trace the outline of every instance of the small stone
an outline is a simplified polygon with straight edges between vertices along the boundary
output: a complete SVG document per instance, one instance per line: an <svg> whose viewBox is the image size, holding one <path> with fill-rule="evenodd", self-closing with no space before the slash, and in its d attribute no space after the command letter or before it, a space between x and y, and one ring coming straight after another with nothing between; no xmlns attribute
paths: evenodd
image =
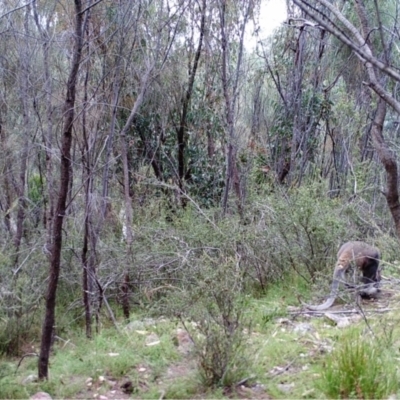
<svg viewBox="0 0 400 400"><path fill-rule="evenodd" d="M176 335L174 339L173 339L175 344L176 343L180 352L184 354L188 354L193 348L194 344L189 334L189 333L182 329L178 328L176 332Z"/></svg>
<svg viewBox="0 0 400 400"><path fill-rule="evenodd" d="M44 392L37 392L37 393L33 395L28 399L33 400L52 400L52 398L48 393Z"/></svg>
<svg viewBox="0 0 400 400"><path fill-rule="evenodd" d="M293 331L296 333L303 335L307 333L308 332L312 332L314 329L311 324L307 323L300 323L294 327Z"/></svg>
<svg viewBox="0 0 400 400"><path fill-rule="evenodd" d="M160 341L158 335L154 333L151 333L151 334L147 336L145 342L146 342L146 346L152 346L160 344Z"/></svg>
<svg viewBox="0 0 400 400"><path fill-rule="evenodd" d="M22 381L23 386L24 385L26 385L37 381L37 375L33 374L32 374L28 376ZM41 393L45 393L43 392L38 392Z"/></svg>
<svg viewBox="0 0 400 400"><path fill-rule="evenodd" d="M285 393L287 393L291 392L295 385L293 384L295 383L292 383L288 384L279 384L277 385L279 390Z"/></svg>

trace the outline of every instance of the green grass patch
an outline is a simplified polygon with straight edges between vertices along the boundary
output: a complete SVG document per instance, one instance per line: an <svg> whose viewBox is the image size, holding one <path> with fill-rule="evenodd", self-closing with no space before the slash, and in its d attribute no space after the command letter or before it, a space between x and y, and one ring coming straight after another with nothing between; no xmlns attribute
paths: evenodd
<svg viewBox="0 0 400 400"><path fill-rule="evenodd" d="M349 398L360 399L381 399L386 398L397 391L399 386L396 366L388 353L388 349L381 345L375 338L368 334L363 333L360 329L352 329L343 336L335 349L327 358L322 371L322 377L318 384L319 389L329 398L341 398L345 399Z"/></svg>
<svg viewBox="0 0 400 400"><path fill-rule="evenodd" d="M140 367L144 367L146 371L145 379L151 383L164 371L167 366L179 359L179 356L171 338L171 333L175 325L164 321L160 326L149 326L143 331L130 330L122 325L119 333L114 329L105 329L91 341L84 338L84 334L77 332L69 341L56 344L50 360L49 375L49 381L35 382L25 385L21 385L24 378L32 374L37 375L37 357L25 358L22 362L17 374L13 374L17 368L12 363L6 364L0 370L0 398L26 398L38 391L45 391L55 398L70 398L87 389L87 380L91 378L95 384L101 376L117 381L124 378L129 379L134 383L139 381ZM159 344L148 346L147 338L151 335L157 335ZM105 389L101 388L97 391L101 393Z"/></svg>

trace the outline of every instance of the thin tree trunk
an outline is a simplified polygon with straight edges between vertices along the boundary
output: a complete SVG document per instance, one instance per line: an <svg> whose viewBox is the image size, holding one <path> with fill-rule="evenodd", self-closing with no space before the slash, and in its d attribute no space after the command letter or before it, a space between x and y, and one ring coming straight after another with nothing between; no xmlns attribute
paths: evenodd
<svg viewBox="0 0 400 400"><path fill-rule="evenodd" d="M57 290L59 276L62 244L62 234L63 222L66 211L66 203L69 187L70 180L72 133L75 111L74 113L77 81L82 52L83 42L83 27L82 0L74 0L75 8L75 39L74 50L70 74L67 83L67 90L64 108L64 118L63 133L61 141L60 189L59 189L56 210L53 227L53 245L51 251L51 262L49 270L49 276L45 310L45 316L42 331L41 345L38 366L38 378L41 380L48 378L48 368L51 342L55 321L56 294Z"/></svg>
<svg viewBox="0 0 400 400"><path fill-rule="evenodd" d="M189 74L189 80L187 89L185 95L182 100L182 112L179 127L177 131L178 159L178 178L179 180L178 185L182 194L184 191L184 180L186 175L185 150L187 142L186 134L187 130L187 118L197 70L200 58L205 31L206 11L206 0L202 0L202 7L200 31L200 36L192 68ZM187 199L185 196L180 196L182 206L186 206Z"/></svg>
<svg viewBox="0 0 400 400"><path fill-rule="evenodd" d="M3 128L3 117L1 112L0 117L0 136L2 156L4 158L5 162L3 170L1 172L3 179L3 189L5 200L3 208L4 214L4 222L7 229L11 238L15 232L13 228L13 222L11 216L12 201L11 188L12 185L10 181L12 176L11 169L11 156L10 151L7 147L6 142L7 144L5 131Z"/></svg>
<svg viewBox="0 0 400 400"><path fill-rule="evenodd" d="M20 162L19 181L17 187L18 202L17 221L17 228L14 239L15 256L13 261L14 267L17 265L19 257L19 252L24 229L25 212L26 204L25 196L26 182L26 178L29 143L29 134L27 130L30 126L29 109L27 102L28 96L29 80L29 51L22 51L21 58L21 84L20 91L23 115L23 123L26 130L23 134L23 138L24 142L20 158ZM28 26L30 10L30 7L27 7L25 15L24 27L25 35L29 38L29 30Z"/></svg>
<svg viewBox="0 0 400 400"><path fill-rule="evenodd" d="M93 260L96 249L95 245L89 248L89 243L93 244L97 242L96 238L92 237L96 235L92 228L92 211L91 198L93 182L92 177L92 164L91 147L89 143L88 135L86 127L87 121L86 117L88 101L88 85L90 66L89 61L86 65L84 84L84 101L82 113L82 128L83 144L82 153L83 175L83 184L85 188L85 206L84 229L84 234L82 250L82 281L83 299L85 315L86 338L92 338L92 313L91 308L93 292L93 277L95 273L95 268ZM88 58L90 57L89 40L87 40L86 50L86 54ZM86 35L89 39L88 24L86 24ZM90 15L88 11L87 17Z"/></svg>
<svg viewBox="0 0 400 400"><path fill-rule="evenodd" d="M296 168L296 159L298 154L302 133L303 135L302 129L304 126L304 122L300 113L302 101L302 85L303 79L304 57L304 47L305 45L304 28L300 28L299 35L297 41L295 60L295 66L293 70L292 93L292 99L291 99L293 110L293 122L292 135L290 149L290 160L287 167L288 171L288 183L291 184L295 178Z"/></svg>
<svg viewBox="0 0 400 400"><path fill-rule="evenodd" d="M375 117L373 121L371 132L373 143L380 160L385 168L387 179L387 190L384 194L395 225L396 234L400 239L400 207L398 185L398 169L396 159L394 154L388 147L384 139L382 131L383 131L383 124L385 119L387 106L385 100L379 98L378 104Z"/></svg>
<svg viewBox="0 0 400 400"><path fill-rule="evenodd" d="M53 157L52 153L53 149L53 129L52 114L53 110L52 101L52 80L50 72L50 56L49 52L51 39L50 30L50 25L56 4L54 4L53 12L51 14L47 19L45 29L38 17L36 1L32 3L32 5L35 23L43 41L43 52L44 74L44 87L46 103L46 119L45 126L43 130L43 143L45 155L47 196L47 200L44 203L44 223L46 227L46 251L50 254L52 235L52 224L54 216L54 191L53 164Z"/></svg>
<svg viewBox="0 0 400 400"><path fill-rule="evenodd" d="M221 75L223 92L225 101L225 113L227 134L226 157L226 169L225 184L222 202L223 215L227 210L229 192L232 186L236 193L238 210L239 214L242 214L243 197L240 185L240 179L238 167L236 162L237 148L237 141L235 129L235 121L234 114L239 93L238 89L239 79L241 72L244 38L245 29L252 9L255 6L252 0L243 3L240 7L244 7L243 20L240 27L237 60L234 73L229 74L229 43L227 35L227 23L226 18L229 13L227 9L230 3L226 0L220 0L220 27L222 58Z"/></svg>
<svg viewBox="0 0 400 400"><path fill-rule="evenodd" d="M386 115L386 105L390 105L396 112L400 114L400 103L386 88L385 84L388 77L400 83L400 75L389 63L391 55L390 50L383 41L385 62L383 62L375 56L373 49L366 39L370 36L371 30L368 24L368 16L363 1L355 0L356 8L361 25L361 33L332 3L327 0L318 0L319 3L331 11L332 17L323 18L308 0L293 0L306 14L345 44L349 46L352 51L362 59L369 79L368 86L379 96L379 100L376 113L371 130L371 134L376 151L386 171L387 177L387 191L385 195L395 226L397 236L400 240L400 208L398 186L398 169L396 160L394 155L389 149L385 141L382 133L384 120ZM386 79L380 80L377 72L379 71ZM340 22L340 26L336 23L335 18ZM381 40L385 36L380 32ZM379 30L383 29L380 22Z"/></svg>
<svg viewBox="0 0 400 400"><path fill-rule="evenodd" d="M129 175L128 152L128 147L126 135L131 126L134 119L143 101L145 93L149 83L150 75L154 68L154 64L149 65L142 79L141 85L141 89L132 108L129 116L120 134L121 152L121 157L123 166L124 182L125 215L126 237L127 256L130 258L132 249L133 238L132 227L132 201ZM125 268L122 287L123 297L122 295L123 310L125 318L129 319L130 310L129 303L129 283L130 285L129 269Z"/></svg>
<svg viewBox="0 0 400 400"><path fill-rule="evenodd" d="M394 222L397 236L400 240L400 208L398 184L398 169L395 155L388 147L383 136L383 127L385 119L388 100L385 96L380 95L374 120L372 125L371 134L376 151L386 171L387 183L387 191L385 194L386 200ZM361 23L361 31L368 48L370 49L368 37L370 30L368 22L366 9L362 0L355 0L356 6L359 19ZM382 91L386 91L385 83L388 80L384 78L382 83L378 81L376 68L370 63L365 64L371 86L379 86ZM389 64L390 54L383 41L385 52L386 63ZM397 101L395 102L399 105Z"/></svg>

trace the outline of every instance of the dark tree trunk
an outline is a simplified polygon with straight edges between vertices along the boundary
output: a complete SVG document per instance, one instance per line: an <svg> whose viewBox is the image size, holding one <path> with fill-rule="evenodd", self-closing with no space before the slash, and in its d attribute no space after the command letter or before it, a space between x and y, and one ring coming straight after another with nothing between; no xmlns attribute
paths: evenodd
<svg viewBox="0 0 400 400"><path fill-rule="evenodd" d="M41 380L48 378L48 368L51 342L55 321L56 294L59 276L62 244L62 232L63 222L66 210L66 203L70 181L71 163L71 158L72 130L74 119L74 111L77 80L82 51L83 37L83 27L82 0L74 0L75 8L75 43L71 69L67 83L67 90L64 108L64 118L63 133L61 141L60 189L59 189L52 233L51 264L50 262L48 287L46 299L45 314L42 331L41 344L38 367L38 378Z"/></svg>
<svg viewBox="0 0 400 400"><path fill-rule="evenodd" d="M200 32L200 36L192 68L189 73L189 80L187 89L185 95L182 100L182 111L179 126L177 130L178 160L178 170L179 188L182 193L184 190L184 181L186 173L185 153L185 149L187 142L186 134L187 130L187 118L194 85L197 70L200 58L205 29L206 0L202 0L202 8ZM186 202L186 197L182 197L182 206L185 206Z"/></svg>
<svg viewBox="0 0 400 400"><path fill-rule="evenodd" d="M397 235L400 239L400 207L398 187L398 169L396 159L394 154L388 147L383 136L383 124L385 119L387 106L385 100L379 97L379 100L376 112L371 131L371 133L374 145L380 160L385 168L387 180L387 190L385 193L386 200L394 222Z"/></svg>
<svg viewBox="0 0 400 400"><path fill-rule="evenodd" d="M130 316L130 308L129 295L130 279L128 271L124 272L123 284L121 285L122 297L122 307L124 316L126 320L129 320Z"/></svg>
<svg viewBox="0 0 400 400"><path fill-rule="evenodd" d="M26 175L29 147L28 143L29 137L28 127L31 125L30 123L28 103L29 79L29 51L21 51L21 85L20 90L23 115L23 121L26 131L24 132L25 140L22 150L20 160L21 161L17 189L18 200L17 223L17 228L14 238L15 256L13 262L15 268L17 266L19 258L19 252L23 235L24 235L24 227L26 202L25 198L26 182ZM29 32L28 23L30 11L29 7L28 7L25 14L24 27L25 35L29 36Z"/></svg>
<svg viewBox="0 0 400 400"><path fill-rule="evenodd" d="M238 56L236 63L236 70L234 74L229 74L229 65L230 59L229 48L228 25L227 18L229 14L228 6L228 2L222 0L219 5L220 36L221 38L221 72L222 88L225 101L225 112L227 136L226 155L226 171L224 192L222 198L222 212L224 216L227 212L229 193L232 186L237 196L238 213L242 215L243 198L240 183L238 166L236 161L237 151L235 125L234 114L238 97L238 80L243 52L243 47L244 31L252 4L251 2L247 3L244 16L244 20L240 29Z"/></svg>
<svg viewBox="0 0 400 400"><path fill-rule="evenodd" d="M371 134L376 151L385 169L387 178L387 191L385 195L394 223L398 237L400 239L400 207L398 187L398 169L395 156L390 150L384 139L382 132L386 113L386 106L390 105L400 115L400 103L386 88L386 82L388 78L400 83L400 74L391 65L391 51L384 41L385 37L380 19L380 12L378 8L378 2L375 2L376 14L375 16L378 20L378 28L384 50L385 63L375 56L373 46L367 39L372 31L369 26L368 19L369 15L365 8L364 2L360 0L354 1L362 29L358 30L329 0L318 0L318 2L332 12L332 17L321 16L309 0L293 0L294 4L300 7L306 14L345 44L349 46L351 50L361 58L368 76L368 86L379 96L379 100L371 131ZM385 78L380 80L379 73Z"/></svg>

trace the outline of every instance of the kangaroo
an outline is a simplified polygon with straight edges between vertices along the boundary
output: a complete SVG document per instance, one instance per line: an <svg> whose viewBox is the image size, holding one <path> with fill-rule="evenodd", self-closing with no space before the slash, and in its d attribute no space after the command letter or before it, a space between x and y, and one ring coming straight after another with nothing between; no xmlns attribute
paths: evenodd
<svg viewBox="0 0 400 400"><path fill-rule="evenodd" d="M340 248L337 255L337 260L334 271L330 294L327 300L323 303L319 305L310 305L303 303L308 309L316 311L326 310L332 306L337 296L340 283L345 281L345 274L353 262L362 274L361 282L364 284L361 291L359 292L362 297L372 297L379 292L378 283L380 280L379 261L380 263L380 250L361 241L350 241L343 244Z"/></svg>

